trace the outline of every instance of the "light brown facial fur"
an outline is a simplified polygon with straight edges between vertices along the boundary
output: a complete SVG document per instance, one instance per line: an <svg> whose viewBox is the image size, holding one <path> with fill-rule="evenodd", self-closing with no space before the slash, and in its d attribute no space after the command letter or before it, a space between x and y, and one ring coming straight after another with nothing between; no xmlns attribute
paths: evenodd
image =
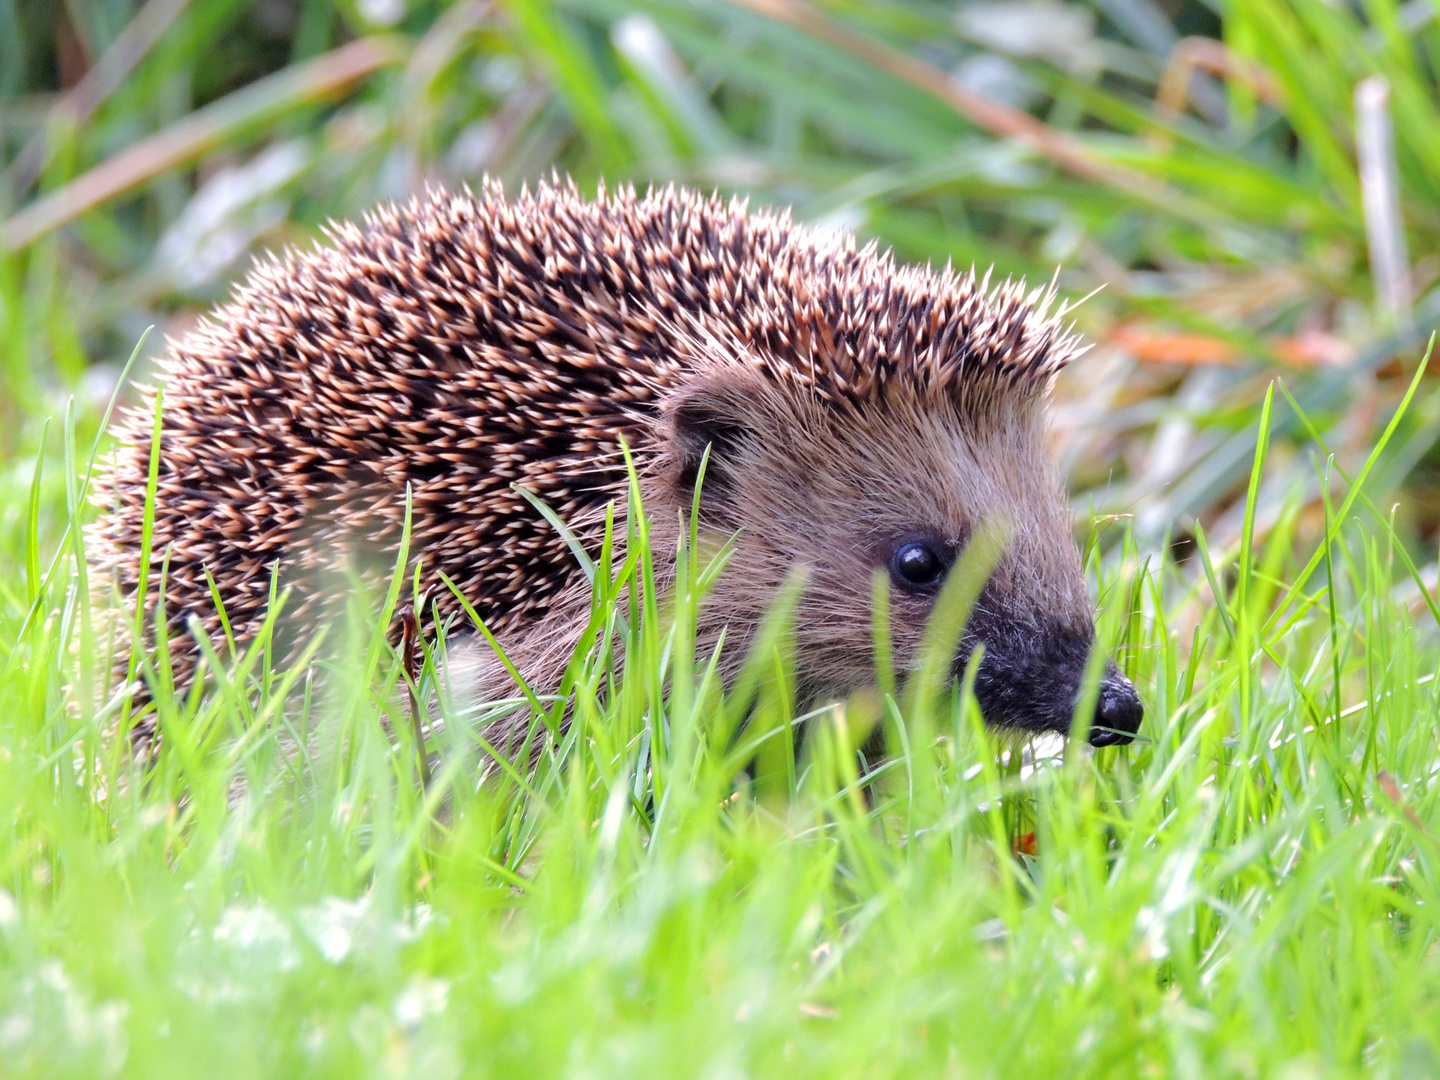
<svg viewBox="0 0 1440 1080"><path fill-rule="evenodd" d="M979 521L997 511L1009 517L1015 539L982 597L956 664L981 639L988 650L976 684L983 710L996 724L1065 731L1092 636L1089 606L1063 501L1042 447L1044 398L1053 374L1081 350L1048 307L1051 294L895 263L891 256L769 213L671 188L640 197L628 190L586 201L570 184L543 185L512 200L490 183L479 196L438 192L334 230L330 246L262 263L214 319L172 346L160 372L164 393L154 532L156 564L168 557L164 605L178 686L191 681L200 651L188 634L195 624L223 651L224 632L209 589L212 577L241 644L262 626L273 571L294 591L287 622L295 641L334 615L334 584L345 569L381 582L393 567L411 492L411 559L445 620L461 614L440 573L454 581L536 687L551 690L588 611L589 590L560 536L511 486L539 495L592 546L607 503L626 500L622 442L634 452L648 503L663 531L687 506L700 453L713 446L701 519L716 537L738 530L738 548L705 616L711 639L726 625L737 657L779 584L797 562L812 572L800 609L799 674L807 702L870 682L870 577L907 539L931 544L948 561ZM96 490L103 513L91 536L97 588L158 608L157 574L137 597L154 398L129 413L111 469ZM911 662L931 599L896 589L893 628L901 668ZM1140 721L1134 690L1112 671L1096 719L1125 733ZM494 689L496 664L479 664L480 688Z"/></svg>

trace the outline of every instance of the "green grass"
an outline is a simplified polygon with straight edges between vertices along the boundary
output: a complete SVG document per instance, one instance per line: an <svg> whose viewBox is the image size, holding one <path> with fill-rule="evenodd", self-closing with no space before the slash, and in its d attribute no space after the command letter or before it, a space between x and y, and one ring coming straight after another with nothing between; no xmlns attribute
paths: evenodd
<svg viewBox="0 0 1440 1080"><path fill-rule="evenodd" d="M1020 747L987 734L969 695L935 694L932 677L801 719L786 702L784 605L728 693L694 649L695 607L720 564L682 550L670 594L626 588L656 573L641 512L617 514L628 560L593 551L594 633L571 667L572 725L546 700L530 705L537 763L500 764L461 719L427 735L425 784L396 661L377 628L405 591L401 578L331 634L314 669L272 670L265 643L214 663L215 693L158 699L164 744L148 770L135 767L113 730L123 704L85 691L87 623L74 530L46 585L38 520L74 523L44 483L6 488L31 524L5 563L32 570L0 591L0 821L0 1043L7 1076L901 1076L1433 1075L1440 1066L1440 810L1433 778L1440 759L1440 640L1430 606L1397 600L1398 549L1357 486L1325 504L1334 542L1314 552L1294 542L1303 501L1291 499L1266 537L1252 539L1264 449L1256 457L1243 542L1178 565L1145 560L1122 538L1108 560L1089 547L1106 641L1146 698L1145 737L1132 748ZM879 762L855 752L877 716L890 750ZM940 607L952 630L967 606L960 586ZM84 456L71 453L66 476L84 476Z"/></svg>

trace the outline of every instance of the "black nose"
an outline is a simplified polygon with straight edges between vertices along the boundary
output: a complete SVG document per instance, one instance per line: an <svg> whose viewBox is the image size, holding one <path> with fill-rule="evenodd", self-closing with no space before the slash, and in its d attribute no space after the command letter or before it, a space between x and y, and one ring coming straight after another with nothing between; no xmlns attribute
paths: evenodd
<svg viewBox="0 0 1440 1080"><path fill-rule="evenodd" d="M1092 746L1099 747L1129 744L1143 719L1143 707L1133 686L1124 676L1112 671L1101 681L1094 719L1088 738Z"/></svg>

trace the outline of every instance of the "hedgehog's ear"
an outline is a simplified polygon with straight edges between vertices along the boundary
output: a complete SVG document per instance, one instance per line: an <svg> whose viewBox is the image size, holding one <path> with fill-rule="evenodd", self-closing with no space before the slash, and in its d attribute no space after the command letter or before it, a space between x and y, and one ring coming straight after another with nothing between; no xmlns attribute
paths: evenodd
<svg viewBox="0 0 1440 1080"><path fill-rule="evenodd" d="M677 486L682 492L693 494L703 461L702 504L714 511L733 494L739 459L757 440L753 424L757 416L756 403L751 389L738 380L717 379L689 385L667 409L673 429L675 453L677 460Z"/></svg>

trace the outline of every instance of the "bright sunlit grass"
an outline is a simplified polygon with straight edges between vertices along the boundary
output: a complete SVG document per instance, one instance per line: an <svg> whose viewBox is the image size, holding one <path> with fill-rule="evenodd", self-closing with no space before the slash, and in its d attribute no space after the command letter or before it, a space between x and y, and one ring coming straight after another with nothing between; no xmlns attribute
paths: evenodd
<svg viewBox="0 0 1440 1080"><path fill-rule="evenodd" d="M1101 635L1146 699L1144 735L1132 748L1022 747L985 733L970 697L904 687L795 721L785 690L785 604L728 692L694 645L695 608L719 564L687 545L668 594L630 587L657 575L642 514L616 509L613 546L590 554L595 618L563 688L574 709L548 699L495 705L528 711L535 754L497 762L472 716L414 734L400 665L379 629L406 589L404 579L316 645L314 667L282 669L265 644L212 660L208 695L157 694L163 748L148 770L131 763L114 726L133 721L125 698L96 682L99 626L85 605L77 518L86 466L67 421L53 481L8 478L0 514L28 522L0 558L0 820L0 1058L5 1076L777 1076L1092 1076L1433 1075L1440 1070L1440 817L1435 798L1440 642L1430 601L1406 602L1407 558L1359 488L1333 477L1328 548L1295 550L1298 499L1263 537L1253 537L1264 422L1242 544L1235 551L1199 550L1181 567L1122 542L1111 559L1090 558L1101 606ZM875 722L885 725L886 760L857 754ZM164 664L147 658L140 673L163 688ZM437 665L432 651L418 689L429 697Z"/></svg>

